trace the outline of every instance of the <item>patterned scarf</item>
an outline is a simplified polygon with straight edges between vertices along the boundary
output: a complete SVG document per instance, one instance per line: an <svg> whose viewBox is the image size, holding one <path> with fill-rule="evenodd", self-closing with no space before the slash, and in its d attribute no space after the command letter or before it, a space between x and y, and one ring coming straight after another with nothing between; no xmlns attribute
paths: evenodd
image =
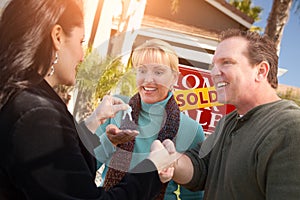
<svg viewBox="0 0 300 200"><path fill-rule="evenodd" d="M127 152L133 152L135 142L135 138L133 140L126 143L121 144L117 146L117 150L112 157L110 164L112 166L108 169L104 183L104 188L107 190L115 185L120 182L120 181L128 170L130 165L132 154ZM165 122L158 134L158 138L162 143L165 139L169 139L173 140L178 132L180 120L180 111L178 106L173 96L172 96L167 103L165 108L167 113L164 116L164 120ZM134 123L130 121L127 115L121 124L120 129L137 129L138 119L141 108L141 101L140 96L138 93L130 99L129 104L132 108L132 116ZM161 191L157 199L163 199L166 188L168 183L164 183Z"/></svg>

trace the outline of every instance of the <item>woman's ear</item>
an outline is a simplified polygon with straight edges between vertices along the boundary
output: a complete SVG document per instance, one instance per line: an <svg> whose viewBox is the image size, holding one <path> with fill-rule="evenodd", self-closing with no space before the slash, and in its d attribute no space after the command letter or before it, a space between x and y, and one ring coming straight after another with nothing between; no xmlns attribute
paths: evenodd
<svg viewBox="0 0 300 200"><path fill-rule="evenodd" d="M173 83L176 84L177 84L178 79L179 77L179 73L181 72L176 72L178 71L174 72L173 71L173 76L174 78Z"/></svg>
<svg viewBox="0 0 300 200"><path fill-rule="evenodd" d="M257 70L256 80L258 81L262 81L263 79L267 79L267 78L269 71L269 67L270 69L268 62L264 61L261 62L261 63L257 65L258 71Z"/></svg>
<svg viewBox="0 0 300 200"><path fill-rule="evenodd" d="M56 24L53 28L51 32L51 36L53 44L54 47L56 51L60 50L63 34L63 31L61 26Z"/></svg>

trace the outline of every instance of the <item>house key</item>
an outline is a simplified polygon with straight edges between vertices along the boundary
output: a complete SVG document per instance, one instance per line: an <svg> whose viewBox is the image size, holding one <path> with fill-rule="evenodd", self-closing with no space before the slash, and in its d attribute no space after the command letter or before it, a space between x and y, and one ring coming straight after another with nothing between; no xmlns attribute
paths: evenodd
<svg viewBox="0 0 300 200"><path fill-rule="evenodd" d="M132 121L132 117L131 113L132 111L132 107L131 109L130 105L128 109L124 111L124 114L122 119L124 120L126 117L127 114L129 116L129 120Z"/></svg>
<svg viewBox="0 0 300 200"><path fill-rule="evenodd" d="M132 109L129 105L129 108L125 111L124 112L121 123L120 129L127 129L136 130L138 129L138 125L134 123L131 113L132 113ZM128 118L127 116L128 114Z"/></svg>

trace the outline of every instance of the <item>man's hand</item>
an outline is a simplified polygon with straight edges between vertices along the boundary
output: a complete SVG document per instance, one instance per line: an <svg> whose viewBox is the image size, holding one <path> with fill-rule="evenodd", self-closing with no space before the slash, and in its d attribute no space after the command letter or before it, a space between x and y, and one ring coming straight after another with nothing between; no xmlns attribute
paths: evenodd
<svg viewBox="0 0 300 200"><path fill-rule="evenodd" d="M128 130L130 129L120 130L116 125L110 124L106 127L106 133L108 138L111 142L112 144L116 146L119 144L121 144L130 141L140 133L136 130Z"/></svg>
<svg viewBox="0 0 300 200"><path fill-rule="evenodd" d="M167 168L162 170L157 173L159 173L159 177L162 183L163 183L167 182L171 180L174 174L174 169L175 171L174 167L169 167Z"/></svg>

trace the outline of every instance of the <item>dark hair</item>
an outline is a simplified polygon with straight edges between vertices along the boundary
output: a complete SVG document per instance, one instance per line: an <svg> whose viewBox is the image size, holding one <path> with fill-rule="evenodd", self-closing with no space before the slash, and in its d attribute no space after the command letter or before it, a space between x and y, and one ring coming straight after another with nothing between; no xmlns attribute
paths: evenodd
<svg viewBox="0 0 300 200"><path fill-rule="evenodd" d="M51 35L51 31L55 24L60 24L65 34L69 35L73 28L83 25L83 13L76 0L11 0L4 10L0 20L0 39L1 43L0 48L0 108L17 92L33 84L39 83L47 73L53 61L54 55L54 50ZM38 72L41 76L37 76Z"/></svg>
<svg viewBox="0 0 300 200"><path fill-rule="evenodd" d="M228 29L230 30L223 31L220 36L220 41L233 37L241 37L247 40L248 42L248 48L246 53L245 51L245 53L248 58L251 65L259 64L260 62L265 61L269 63L270 67L270 69L267 77L268 81L272 87L276 89L278 86L278 80L277 76L278 68L278 58L277 51L275 43L271 40L271 38L266 35L260 35L259 33L250 31L244 31L236 29Z"/></svg>

